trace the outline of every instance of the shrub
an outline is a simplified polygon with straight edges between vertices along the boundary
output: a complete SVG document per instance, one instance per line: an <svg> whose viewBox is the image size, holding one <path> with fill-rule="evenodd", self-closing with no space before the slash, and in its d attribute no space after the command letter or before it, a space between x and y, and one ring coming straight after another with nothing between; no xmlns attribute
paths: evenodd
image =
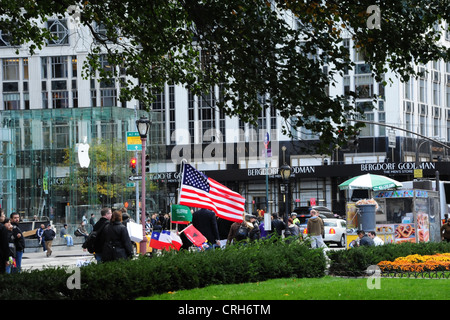
<svg viewBox="0 0 450 320"><path fill-rule="evenodd" d="M91 264L80 269L80 279L81 289L68 289L67 280L70 275L62 268L39 270L10 275L1 275L0 299L133 299L140 296L145 296L172 291L202 287L213 284L223 284L251 282L283 277L321 277L325 275L326 261L322 250L318 249L312 250L305 245L298 242L289 244L283 241L274 242L269 240L243 245L237 245L205 252L191 252L187 251L173 252L167 252L154 258L142 257L129 261L118 261L99 264Z"/></svg>

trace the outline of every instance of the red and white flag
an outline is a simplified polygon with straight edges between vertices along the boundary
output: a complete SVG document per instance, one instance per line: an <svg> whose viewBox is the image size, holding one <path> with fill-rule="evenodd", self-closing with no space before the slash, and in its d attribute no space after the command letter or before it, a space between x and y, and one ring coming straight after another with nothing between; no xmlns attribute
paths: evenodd
<svg viewBox="0 0 450 320"><path fill-rule="evenodd" d="M205 208L213 211L221 218L232 221L238 222L242 222L245 202L245 198L238 193L233 191L195 169L195 168L188 164L184 163L181 187L178 204L199 208Z"/></svg>
<svg viewBox="0 0 450 320"><path fill-rule="evenodd" d="M181 239L175 232L166 230L163 230L159 232L152 232L150 243L150 247L154 249L158 249L165 250L175 249L179 251L182 245L182 241Z"/></svg>

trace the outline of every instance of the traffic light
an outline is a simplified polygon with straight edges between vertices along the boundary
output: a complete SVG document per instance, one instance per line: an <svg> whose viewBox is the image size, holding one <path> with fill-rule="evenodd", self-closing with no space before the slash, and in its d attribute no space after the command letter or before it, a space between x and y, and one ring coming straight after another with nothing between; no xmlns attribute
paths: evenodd
<svg viewBox="0 0 450 320"><path fill-rule="evenodd" d="M145 158L145 172L148 173L150 172L150 155L147 154Z"/></svg>
<svg viewBox="0 0 450 320"><path fill-rule="evenodd" d="M132 159L131 157L130 164L131 172L132 174L136 174L136 170L137 160L134 156Z"/></svg>

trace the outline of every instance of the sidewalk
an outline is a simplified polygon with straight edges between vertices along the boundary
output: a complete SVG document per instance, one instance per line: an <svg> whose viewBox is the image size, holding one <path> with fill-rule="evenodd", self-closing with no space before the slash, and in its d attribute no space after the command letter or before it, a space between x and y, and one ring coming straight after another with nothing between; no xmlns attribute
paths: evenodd
<svg viewBox="0 0 450 320"><path fill-rule="evenodd" d="M36 252L29 252L25 249L22 260L22 270L37 270L42 269L48 267L61 267L65 266L72 267L76 266L80 260L84 260L95 261L94 256L88 252L83 251L80 245L75 245L72 247L59 248L58 250L53 250L51 257L46 257L46 253L42 251Z"/></svg>

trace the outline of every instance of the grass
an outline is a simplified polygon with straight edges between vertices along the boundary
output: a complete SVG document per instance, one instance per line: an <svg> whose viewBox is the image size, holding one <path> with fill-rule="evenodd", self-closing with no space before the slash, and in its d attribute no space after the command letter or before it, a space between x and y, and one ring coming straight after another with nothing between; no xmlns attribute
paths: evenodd
<svg viewBox="0 0 450 320"><path fill-rule="evenodd" d="M322 278L293 278L275 279L262 282L230 285L217 285L189 290L184 290L146 297L139 299L148 300L362 300L448 300L450 296L450 279L436 279L380 278L376 279L366 278L340 278L327 276ZM369 289L368 284L376 285L378 280L379 288Z"/></svg>

